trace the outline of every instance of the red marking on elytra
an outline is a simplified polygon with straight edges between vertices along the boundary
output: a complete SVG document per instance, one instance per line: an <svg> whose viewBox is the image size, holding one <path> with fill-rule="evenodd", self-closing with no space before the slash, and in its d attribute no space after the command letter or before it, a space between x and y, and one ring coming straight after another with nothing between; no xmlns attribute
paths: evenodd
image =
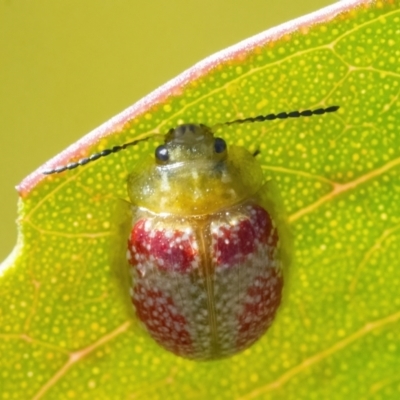
<svg viewBox="0 0 400 400"><path fill-rule="evenodd" d="M253 252L255 247L254 239L254 231L249 220L244 220L233 226L221 226L219 229L218 236L214 248L215 254L218 254L217 261L218 264L223 264L232 265L242 261L245 256Z"/></svg>
<svg viewBox="0 0 400 400"><path fill-rule="evenodd" d="M276 230L273 226L272 221L268 213L260 207L253 205L249 207L250 214L234 225L225 224L218 227L218 234L214 234L215 243L214 246L214 254L218 255L216 259L218 264L233 265L244 261L245 257L254 252L258 243L276 246L278 239Z"/></svg>
<svg viewBox="0 0 400 400"><path fill-rule="evenodd" d="M132 230L129 243L129 248L132 253L131 263L136 265L135 258L135 254L139 256L142 261L155 259L159 269L165 271L171 271L183 273L188 271L198 252L194 247L195 240L194 235L180 230L160 229L146 229L146 220L139 220Z"/></svg>
<svg viewBox="0 0 400 400"><path fill-rule="evenodd" d="M257 277L252 285L248 288L246 301L242 312L238 318L239 324L239 333L237 343L238 347L247 346L259 338L262 333L270 326L274 318L276 312L281 302L281 295L283 284L282 276L278 275L275 270L271 270L271 274L268 278L264 277Z"/></svg>
<svg viewBox="0 0 400 400"><path fill-rule="evenodd" d="M255 233L256 238L262 243L268 244L271 246L276 247L278 240L278 236L277 231L274 227L270 216L268 212L264 209L258 206L252 206L250 216L251 225L253 226Z"/></svg>
<svg viewBox="0 0 400 400"><path fill-rule="evenodd" d="M160 289L148 289L139 284L135 288L132 300L138 317L146 326L153 338L165 347L178 354L190 354L192 351L192 340L187 329L187 322L183 315L179 314L173 300L170 296L166 296Z"/></svg>

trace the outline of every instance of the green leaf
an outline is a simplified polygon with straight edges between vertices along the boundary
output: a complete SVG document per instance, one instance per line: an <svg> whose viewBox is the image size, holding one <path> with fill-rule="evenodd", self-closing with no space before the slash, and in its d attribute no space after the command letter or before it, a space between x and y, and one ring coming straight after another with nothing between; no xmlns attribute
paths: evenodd
<svg viewBox="0 0 400 400"><path fill-rule="evenodd" d="M200 363L181 359L163 350L138 328L127 306L127 298L113 272L113 257L123 251L126 239L119 229L118 203L126 197L126 178L139 158L150 153L156 143L148 142L58 176L42 176L43 167L29 176L19 186L19 238L15 250L1 266L0 392L3 399L91 399L164 398L233 399L281 398L288 399L398 398L400 387L400 308L398 259L400 255L400 113L399 109L400 77L400 1L345 1L309 16L258 35L201 62L93 132L49 162L46 167L62 165L111 146L165 131L183 122L201 122L209 125L237 118L337 104L341 106L339 113L305 119L225 127L221 132L228 142L262 150L259 157L266 175L277 183L294 239L293 259L285 286L285 301L272 327L259 342L241 354L225 360Z"/></svg>

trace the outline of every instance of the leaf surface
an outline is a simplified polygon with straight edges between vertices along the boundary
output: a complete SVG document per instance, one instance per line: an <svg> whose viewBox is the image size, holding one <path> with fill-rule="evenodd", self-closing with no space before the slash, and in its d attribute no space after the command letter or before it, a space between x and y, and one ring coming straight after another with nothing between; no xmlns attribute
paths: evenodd
<svg viewBox="0 0 400 400"><path fill-rule="evenodd" d="M82 139L24 180L19 187L19 238L15 251L1 264L0 289L0 383L2 399L63 399L159 399L226 399L397 398L400 391L400 308L398 260L400 256L400 113L399 109L400 77L400 1L345 1L311 15L263 33L204 60ZM73 161L105 148L166 131L180 123L199 122L211 125L233 119L291 110L334 105L342 106L338 113L319 117L226 127L220 133L230 142L262 151L259 157L266 175L277 184L294 239L293 258L285 288L285 301L271 329L258 343L241 354L223 361L198 363L181 359L163 350L139 329L128 310L126 297L114 275L112 254L122 253L126 238L121 235L116 206L126 195L126 179L138 159L152 152L156 141L146 142L78 169L55 176L42 176L41 170Z"/></svg>

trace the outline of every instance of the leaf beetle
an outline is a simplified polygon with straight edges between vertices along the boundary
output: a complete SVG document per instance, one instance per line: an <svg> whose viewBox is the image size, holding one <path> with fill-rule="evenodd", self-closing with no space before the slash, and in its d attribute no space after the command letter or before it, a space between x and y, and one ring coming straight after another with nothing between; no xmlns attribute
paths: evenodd
<svg viewBox="0 0 400 400"><path fill-rule="evenodd" d="M130 271L130 296L137 316L153 339L166 349L177 355L194 360L213 360L233 355L249 347L265 333L273 322L281 301L284 278L281 238L268 193L268 182L264 182L263 172L254 155L242 147L228 146L223 139L214 136L214 129L202 124L184 124L172 129L164 136L164 143L156 148L154 157L139 165L128 177L128 194L132 203L132 227L128 238L127 255ZM235 120L222 124L227 125L320 115L337 111L338 105L312 110L286 112ZM70 170L149 139L144 138L105 150L73 163L43 172L48 175Z"/></svg>

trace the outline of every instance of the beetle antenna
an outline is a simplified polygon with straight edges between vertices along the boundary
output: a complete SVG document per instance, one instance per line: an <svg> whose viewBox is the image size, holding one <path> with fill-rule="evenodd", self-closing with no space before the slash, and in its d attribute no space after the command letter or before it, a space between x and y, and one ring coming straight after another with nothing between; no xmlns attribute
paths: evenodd
<svg viewBox="0 0 400 400"><path fill-rule="evenodd" d="M257 157L260 153L261 155L261 152L259 148L257 148L252 154L253 157Z"/></svg>
<svg viewBox="0 0 400 400"><path fill-rule="evenodd" d="M276 114L270 114L263 116L263 115L230 121L220 124L215 125L214 128L224 125L240 124L250 122L257 122L268 121L278 119L282 119L304 117L309 117L315 115L319 115L327 113L336 112L339 108L339 106L331 106L326 108L321 108L313 110L296 111L288 112L283 112ZM53 169L43 171L42 173L46 175L54 174L63 172L67 170L71 170L89 163L98 159L120 151L126 149L127 147L134 146L141 142L149 140L151 136L145 138L128 142L122 145L117 145L113 147L94 154L90 156L68 164L66 165L57 167ZM253 155L256 156L257 152Z"/></svg>
<svg viewBox="0 0 400 400"><path fill-rule="evenodd" d="M122 145L117 145L109 149L106 149L100 152L93 154L90 156L68 164L64 166L60 166L53 169L43 171L42 173L46 175L54 174L63 172L67 170L71 170L89 163L107 155L118 152L131 146L134 146L141 142L149 140L150 136L145 138L128 142Z"/></svg>
<svg viewBox="0 0 400 400"><path fill-rule="evenodd" d="M330 106L326 108L321 108L313 110L296 111L288 112L283 112L276 114L270 114L263 116L263 115L241 119L239 119L223 123L217 125L225 125L240 124L250 122L257 122L268 121L278 119L282 119L304 117L310 117L314 115L319 115L327 113L336 112L341 106Z"/></svg>

